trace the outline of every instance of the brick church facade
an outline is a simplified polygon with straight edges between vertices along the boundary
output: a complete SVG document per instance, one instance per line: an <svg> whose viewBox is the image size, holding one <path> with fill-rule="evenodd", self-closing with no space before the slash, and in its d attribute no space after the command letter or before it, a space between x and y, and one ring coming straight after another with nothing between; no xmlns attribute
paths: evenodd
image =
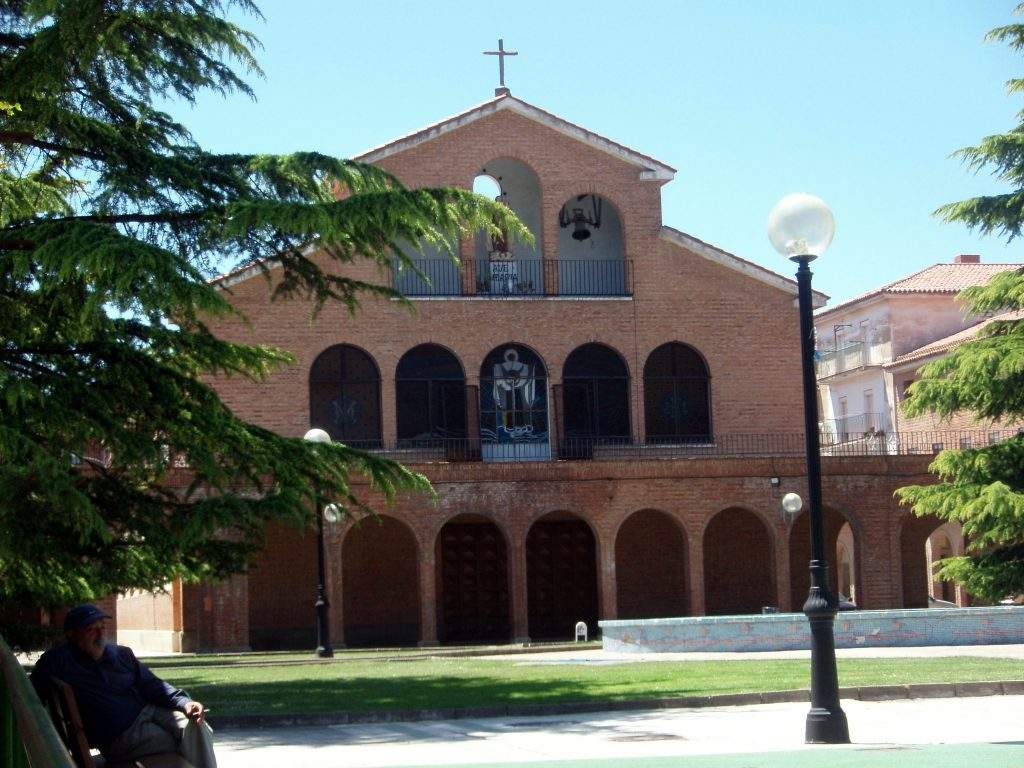
<svg viewBox="0 0 1024 768"><path fill-rule="evenodd" d="M662 223L660 188L674 177L673 168L502 92L491 101L362 155L412 186L471 186L482 176L533 231L533 246L480 235L461 243L461 266L426 252L416 258L428 281L413 273L382 274L372 265L354 265L346 274L377 282L390 280L412 299L413 312L391 300L367 298L354 316L332 305L311 320L311 306L299 301L270 301L268 283L256 268L233 273L219 282L249 322L221 323L215 331L226 339L275 345L293 352L298 363L260 383L236 379L216 382L222 397L240 416L286 435L301 436L312 427L325 428L335 439L381 451L428 475L438 499L407 495L387 506L364 490L380 515L327 526L325 543L332 641L349 646L570 639L575 621L587 621L592 635L600 619L760 612L763 606L798 611L807 592L808 516L784 519L779 501L790 490L805 496L796 283ZM276 527L248 573L217 584L172 585L166 595L126 595L117 601L120 639L145 647L173 649L312 647L317 538L310 532ZM929 587L924 543L940 522L915 518L893 500L894 488L932 480L925 470L932 456L861 451L822 458L829 554L844 557L846 588L862 608L926 607Z"/></svg>

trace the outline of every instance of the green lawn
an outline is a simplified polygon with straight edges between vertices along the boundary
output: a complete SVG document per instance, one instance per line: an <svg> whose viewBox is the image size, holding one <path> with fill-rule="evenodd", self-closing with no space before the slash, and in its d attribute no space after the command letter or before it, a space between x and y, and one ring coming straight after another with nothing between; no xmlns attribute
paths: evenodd
<svg viewBox="0 0 1024 768"><path fill-rule="evenodd" d="M256 666L245 665L189 666L176 660L173 665L152 663L156 672L210 707L215 715L316 713L321 712L463 707L513 704L624 700L669 696L684 696L807 688L809 681L808 660L749 660L596 664L540 664L523 655L512 661L452 657L426 658L411 655L406 659L353 657L343 662ZM1017 660L970 657L949 658L839 659L840 686L1024 679L1024 664Z"/></svg>

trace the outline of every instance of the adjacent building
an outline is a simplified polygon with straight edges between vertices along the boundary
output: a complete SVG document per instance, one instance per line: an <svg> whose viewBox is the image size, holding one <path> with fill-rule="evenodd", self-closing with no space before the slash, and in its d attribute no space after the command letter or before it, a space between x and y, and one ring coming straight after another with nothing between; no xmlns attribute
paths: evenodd
<svg viewBox="0 0 1024 768"><path fill-rule="evenodd" d="M841 303L816 310L815 323L818 353L817 372L819 385L823 433L830 442L844 447L859 441L871 441L879 450L931 452L942 447L959 447L997 439L1006 426L976 422L969 413L948 421L929 415L909 419L900 409L910 384L917 379L919 368L976 335L977 331L993 318L971 315L955 297L965 288L984 284L1001 271L1024 268L1024 263L983 263L979 255L959 255L950 263L938 263ZM897 443L894 435L901 435L903 443Z"/></svg>

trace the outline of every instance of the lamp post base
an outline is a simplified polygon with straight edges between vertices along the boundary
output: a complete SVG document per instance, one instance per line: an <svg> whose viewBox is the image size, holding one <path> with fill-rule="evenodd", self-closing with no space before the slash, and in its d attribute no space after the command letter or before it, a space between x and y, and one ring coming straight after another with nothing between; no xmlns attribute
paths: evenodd
<svg viewBox="0 0 1024 768"><path fill-rule="evenodd" d="M803 610L808 619L811 633L811 707L806 720L805 743L845 744L850 742L847 720L840 703L834 639L834 622L836 611L836 597L828 588L827 566L822 560L812 560L810 566L811 587Z"/></svg>
<svg viewBox="0 0 1024 768"><path fill-rule="evenodd" d="M330 658L334 657L333 648L329 647L321 646L316 649L316 655L320 658Z"/></svg>
<svg viewBox="0 0 1024 768"><path fill-rule="evenodd" d="M850 740L848 725L846 716L842 709L828 710L830 709L812 707L806 718L805 743L812 744L849 744Z"/></svg>

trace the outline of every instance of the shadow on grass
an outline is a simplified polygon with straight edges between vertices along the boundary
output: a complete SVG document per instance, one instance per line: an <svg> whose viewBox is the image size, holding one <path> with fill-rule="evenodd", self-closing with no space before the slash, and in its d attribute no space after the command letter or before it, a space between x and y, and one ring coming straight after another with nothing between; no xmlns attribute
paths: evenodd
<svg viewBox="0 0 1024 768"><path fill-rule="evenodd" d="M486 676L405 676L392 678L367 676L350 679L309 679L298 681L250 682L206 684L196 681L189 692L217 713L225 715L275 715L402 710L482 708L578 702L583 703L637 699L637 691L623 690L619 680L605 684L591 679L581 689L581 680L572 677L547 676L542 679L514 679ZM667 679L654 696L682 696L704 694L708 692L683 685L669 685Z"/></svg>

